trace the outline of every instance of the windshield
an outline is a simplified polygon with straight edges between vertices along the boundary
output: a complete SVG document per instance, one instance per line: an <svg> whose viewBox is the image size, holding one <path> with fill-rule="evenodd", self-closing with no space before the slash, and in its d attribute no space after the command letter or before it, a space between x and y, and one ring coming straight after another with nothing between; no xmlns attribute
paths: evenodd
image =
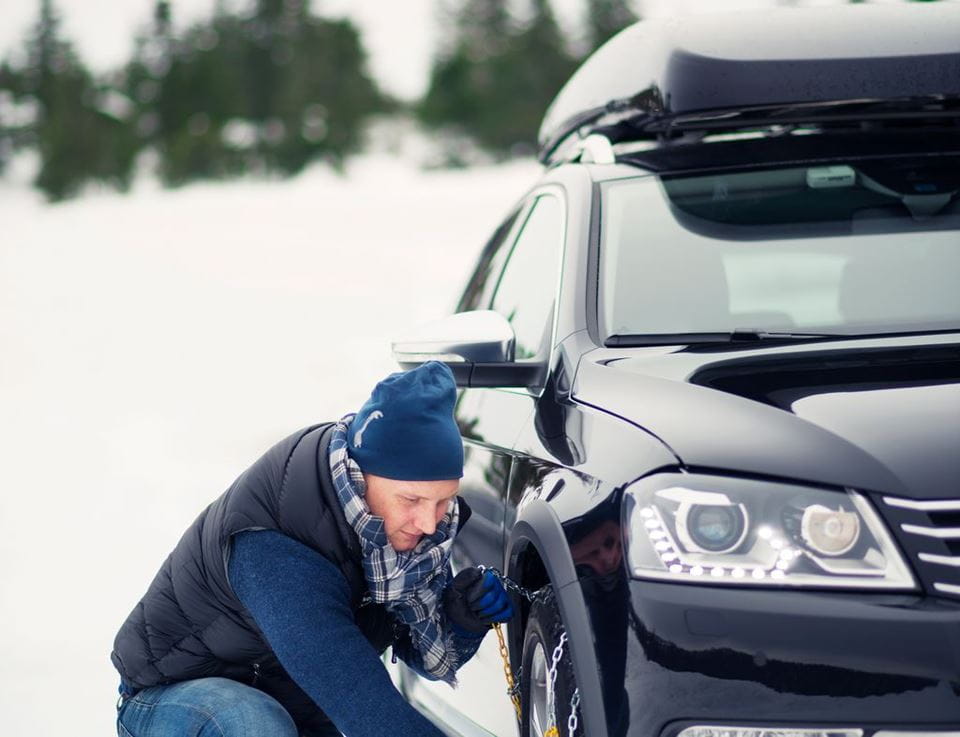
<svg viewBox="0 0 960 737"><path fill-rule="evenodd" d="M608 182L603 187L601 245L600 313L605 336L748 331L862 334L960 328L960 156L943 156L808 166L790 166L745 172L687 176L645 177Z"/></svg>

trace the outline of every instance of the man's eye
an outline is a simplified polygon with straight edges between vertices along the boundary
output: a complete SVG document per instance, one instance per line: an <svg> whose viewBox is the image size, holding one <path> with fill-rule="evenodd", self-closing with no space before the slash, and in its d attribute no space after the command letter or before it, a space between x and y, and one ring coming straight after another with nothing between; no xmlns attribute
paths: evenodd
<svg viewBox="0 0 960 737"><path fill-rule="evenodd" d="M403 500L409 503L415 503L419 500L417 498L405 497L404 496Z"/></svg>

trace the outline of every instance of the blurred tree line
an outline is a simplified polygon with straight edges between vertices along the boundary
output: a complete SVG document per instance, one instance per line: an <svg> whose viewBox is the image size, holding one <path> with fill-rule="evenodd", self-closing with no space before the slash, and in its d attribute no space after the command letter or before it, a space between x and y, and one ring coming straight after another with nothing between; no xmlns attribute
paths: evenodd
<svg viewBox="0 0 960 737"><path fill-rule="evenodd" d="M426 125L460 134L498 157L531 151L544 109L580 60L609 36L635 20L626 0L585 0L585 38L568 39L562 34L547 0L450 0L447 42L436 58L424 99L406 106L384 94L369 73L359 31L350 21L321 18L311 13L306 0L253 0L247 12L232 11L220 0L211 18L177 33L174 29L170 0L155 1L152 22L137 35L132 58L121 68L102 76L93 76L62 32L54 0L40 0L38 20L29 34L21 60L0 63L0 169L19 150L35 150L40 162L35 184L53 201L71 197L91 180L125 190L132 182L140 153L150 151L156 172L166 185L175 186L197 179L226 178L251 172L267 176L290 176L318 158L338 167L361 147L364 124L374 114L402 111L413 115Z"/></svg>
<svg viewBox="0 0 960 737"><path fill-rule="evenodd" d="M40 0L38 17L19 60L0 62L0 171L16 151L35 150L40 162L35 183L51 201L72 197L88 182L100 182L124 191L131 184L141 153L150 152L155 171L166 185L175 186L197 179L226 178L251 172L266 176L289 176L316 159L338 167L362 146L364 125L373 115L392 112L411 114L427 127L451 134L445 163L464 163L463 147L477 145L497 158L533 152L538 126L547 106L580 61L615 33L637 19L630 0L582 0L580 35L571 39L561 31L549 0L444 0L443 42L434 59L426 94L410 106L389 98L370 76L359 32L349 20L320 18L309 11L308 0L253 0L245 13L228 9L226 0L219 0L212 17L177 33L174 29L170 0L155 0L152 22L137 35L131 60L106 75L93 76L61 31L54 0Z"/></svg>
<svg viewBox="0 0 960 737"><path fill-rule="evenodd" d="M495 155L523 154L533 152L539 125L547 106L583 59L617 32L638 19L626 0L585 0L581 37L570 39L562 33L548 0L529 0L526 17L516 18L509 0L464 0L444 19L447 42L435 57L427 92L416 108L419 119L430 127L446 128L461 132Z"/></svg>
<svg viewBox="0 0 960 737"><path fill-rule="evenodd" d="M156 152L158 174L171 187L200 178L222 178L249 172L290 176L314 159L325 158L336 166L360 146L363 119L391 106L369 75L358 31L349 21L321 19L310 14L303 0L257 0L248 14L229 13L221 1L211 19L174 34L169 0L156 0L152 25L137 37L132 59L118 70L98 79L91 75L61 32L53 0L41 0L39 18L27 41L24 62L18 67L6 61L0 68L0 166L16 149L35 149L41 162L35 184L53 201L70 197L91 179L124 189L130 185L138 153L150 149Z"/></svg>

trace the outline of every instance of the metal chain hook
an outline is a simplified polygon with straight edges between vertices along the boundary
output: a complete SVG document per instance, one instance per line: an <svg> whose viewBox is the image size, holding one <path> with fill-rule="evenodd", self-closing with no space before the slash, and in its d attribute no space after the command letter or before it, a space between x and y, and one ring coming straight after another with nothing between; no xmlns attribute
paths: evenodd
<svg viewBox="0 0 960 737"><path fill-rule="evenodd" d="M477 568L483 573L490 570L506 589L524 598L531 603L544 600L553 591L549 583L535 591L525 588L501 573L497 568L480 564ZM499 641L499 650L504 663L504 670L508 686L507 693L513 704L519 721L522 717L519 694L521 671L514 677L509 661L509 656L500 625L494 625ZM562 658L564 646L569 639L564 629L560 634L560 639L551 656L551 663L548 673L549 688L552 695L556 693L555 687L559 663ZM574 689L570 704L570 712L567 722L567 737L574 737L578 726L578 711L580 703L579 687ZM560 737L557 723L555 698L550 699L549 718L550 727L546 731L543 737Z"/></svg>
<svg viewBox="0 0 960 737"><path fill-rule="evenodd" d="M536 591L532 591L520 585L500 572L496 567L481 565L476 567L483 573L490 570L494 575L508 591L512 591L532 603L545 598L549 595L551 588L550 584L547 584Z"/></svg>

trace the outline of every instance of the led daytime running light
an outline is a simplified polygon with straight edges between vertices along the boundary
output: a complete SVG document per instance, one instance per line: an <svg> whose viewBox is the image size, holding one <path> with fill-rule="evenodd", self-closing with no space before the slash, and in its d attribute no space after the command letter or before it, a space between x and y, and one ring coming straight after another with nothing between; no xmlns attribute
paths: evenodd
<svg viewBox="0 0 960 737"><path fill-rule="evenodd" d="M667 571L674 574L706 579L720 579L725 578L763 580L768 577L777 580L784 578L791 563L799 554L778 538L772 536L772 532L766 536L773 542L781 543L782 550L774 567L768 568L761 566L748 567L740 566L705 565L698 563L685 561L679 548L671 537L658 508L648 506L641 509L640 514L651 540L656 540L654 547Z"/></svg>

